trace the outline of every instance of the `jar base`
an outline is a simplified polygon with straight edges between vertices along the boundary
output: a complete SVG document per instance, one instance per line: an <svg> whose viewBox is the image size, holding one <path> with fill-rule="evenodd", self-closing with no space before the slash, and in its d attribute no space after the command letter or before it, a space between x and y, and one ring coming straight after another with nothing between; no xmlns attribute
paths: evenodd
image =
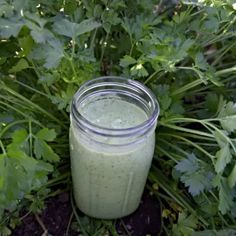
<svg viewBox="0 0 236 236"><path fill-rule="evenodd" d="M100 214L92 214L83 209L80 209L82 208L77 206L80 211L87 216L97 219L108 220L113 220L125 217L130 215L136 211L138 209L139 205L138 206L131 210L123 214L115 215L115 214L111 216L110 214L110 216L106 216L106 214L105 213L101 215L102 214L98 215Z"/></svg>

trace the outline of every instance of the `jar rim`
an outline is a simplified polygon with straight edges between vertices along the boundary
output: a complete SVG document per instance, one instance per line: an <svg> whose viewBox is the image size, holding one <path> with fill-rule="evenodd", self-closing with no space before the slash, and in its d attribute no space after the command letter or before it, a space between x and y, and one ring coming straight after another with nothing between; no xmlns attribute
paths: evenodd
<svg viewBox="0 0 236 236"><path fill-rule="evenodd" d="M123 137L132 136L145 133L151 129L152 129L156 122L159 115L160 109L159 104L155 96L151 90L141 83L135 80L119 76L104 76L86 81L78 90L75 94L72 101L71 108L71 115L75 120L77 125L98 135L106 136L111 137ZM109 128L95 124L87 119L79 112L78 108L77 103L81 98L85 92L92 88L94 88L93 85L99 85L97 84L106 85L124 85L133 87L138 89L145 93L149 97L151 104L152 112L146 120L140 124L132 127L124 128Z"/></svg>

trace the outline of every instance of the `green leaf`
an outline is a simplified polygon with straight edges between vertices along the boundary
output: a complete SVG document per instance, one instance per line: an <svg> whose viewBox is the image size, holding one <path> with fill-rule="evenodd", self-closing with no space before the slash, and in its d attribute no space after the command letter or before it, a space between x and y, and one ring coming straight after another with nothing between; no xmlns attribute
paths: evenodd
<svg viewBox="0 0 236 236"><path fill-rule="evenodd" d="M192 173L196 172L199 168L198 161L195 155L193 153L189 155L188 154L188 158L184 159L179 162L178 163L175 167L175 169L182 173L192 174Z"/></svg>
<svg viewBox="0 0 236 236"><path fill-rule="evenodd" d="M38 60L42 60L45 61L44 67L45 67L48 69L57 67L61 60L61 59L64 55L64 49L62 43L58 40L51 40L46 44L40 44L35 48L34 49L31 54L31 58Z"/></svg>
<svg viewBox="0 0 236 236"><path fill-rule="evenodd" d="M147 71L140 62L139 64L137 64L132 67L131 66L130 72L131 70L131 74L132 76L143 77L148 76L148 72Z"/></svg>
<svg viewBox="0 0 236 236"><path fill-rule="evenodd" d="M182 173L180 179L188 189L190 193L194 196L198 195L206 189L210 189L211 187L211 181L213 177L213 173L209 170L209 166L203 162L199 161L194 154L190 154L189 156L188 154L188 158L181 160L175 167L175 169Z"/></svg>
<svg viewBox="0 0 236 236"><path fill-rule="evenodd" d="M216 153L216 160L217 158L215 165L215 171L218 173L224 172L223 171L227 164L231 161L232 157L230 150L229 144L228 143Z"/></svg>
<svg viewBox="0 0 236 236"><path fill-rule="evenodd" d="M137 62L136 59L135 59L132 57L128 55L125 55L120 61L120 65L123 67L129 67L127 66L132 65L136 63Z"/></svg>
<svg viewBox="0 0 236 236"><path fill-rule="evenodd" d="M195 57L195 64L198 68L203 70L207 70L209 66L206 60L201 52L198 52Z"/></svg>
<svg viewBox="0 0 236 236"><path fill-rule="evenodd" d="M236 182L236 164L235 164L232 171L231 172L228 178L228 182L230 187L233 188L235 186Z"/></svg>
<svg viewBox="0 0 236 236"><path fill-rule="evenodd" d="M11 4L6 1L2 0L1 2L0 0L0 16L4 16L3 15L6 17L8 17L12 15L14 9L13 9Z"/></svg>
<svg viewBox="0 0 236 236"><path fill-rule="evenodd" d="M217 130L213 132L215 138L217 142L220 147L221 148L226 147L224 146L228 144L227 135L226 131L222 130ZM224 133L226 136L226 137L223 135Z"/></svg>
<svg viewBox="0 0 236 236"><path fill-rule="evenodd" d="M216 113L218 108L219 101L219 97L214 93L209 93L208 95L207 93L206 100L206 108L211 112Z"/></svg>
<svg viewBox="0 0 236 236"><path fill-rule="evenodd" d="M34 42L31 36L27 35L29 36L26 36L19 38L18 39L20 47L23 49L23 56L28 56L30 53L33 47L34 43Z"/></svg>
<svg viewBox="0 0 236 236"><path fill-rule="evenodd" d="M12 17L8 19L0 18L0 36L4 38L10 38L12 36L16 37L24 24L25 24L25 22L22 18L18 17Z"/></svg>
<svg viewBox="0 0 236 236"><path fill-rule="evenodd" d="M37 137L40 139L47 141L53 141L56 137L56 133L54 129L49 130L48 128L44 128L42 129L36 134L36 138Z"/></svg>
<svg viewBox="0 0 236 236"><path fill-rule="evenodd" d="M29 65L27 61L23 58L21 58L17 63L16 65L12 67L9 71L9 73L15 73L23 70L29 68Z"/></svg>
<svg viewBox="0 0 236 236"><path fill-rule="evenodd" d="M220 111L218 117L221 118L221 124L224 130L228 131L229 133L234 131L235 129L236 131L236 107L234 103L233 102L229 102L223 106Z"/></svg>
<svg viewBox="0 0 236 236"><path fill-rule="evenodd" d="M221 119L221 124L224 129L229 132L234 132L236 129L236 115L231 115L233 116L226 117Z"/></svg>
<svg viewBox="0 0 236 236"><path fill-rule="evenodd" d="M194 215L189 215L189 216L184 212L180 213L179 214L178 220L177 224L174 224L172 230L172 235L185 236L190 236L194 231L197 227L198 220L197 219Z"/></svg>
<svg viewBox="0 0 236 236"><path fill-rule="evenodd" d="M28 134L26 130L24 129L20 129L16 131L12 134L12 137L13 143L17 144L21 144L21 143L25 142L25 141L28 136Z"/></svg>
<svg viewBox="0 0 236 236"><path fill-rule="evenodd" d="M220 210L222 214L226 214L231 208L233 204L233 199L232 192L228 185L226 181L224 181L221 185L220 189L219 190L219 210Z"/></svg>
<svg viewBox="0 0 236 236"><path fill-rule="evenodd" d="M18 162L25 170L25 171L33 177L35 170L36 170L37 162L34 158L27 156L23 151L15 149L8 149L8 156L12 158L15 158Z"/></svg>
<svg viewBox="0 0 236 236"><path fill-rule="evenodd" d="M213 185L218 188L219 192L219 203L218 208L221 212L222 214L226 214L232 208L233 204L233 192L228 183L227 179L219 175L215 177L213 181Z"/></svg>
<svg viewBox="0 0 236 236"><path fill-rule="evenodd" d="M36 138L34 142L34 152L37 158L43 158L43 160L51 162L57 162L59 161L59 157L46 142L38 138Z"/></svg>
<svg viewBox="0 0 236 236"><path fill-rule="evenodd" d="M66 19L62 19L57 21L53 24L53 30L59 34L59 35L63 35L74 39L78 36L93 30L94 29L100 26L101 24L97 22L92 19L87 19L78 24L70 21Z"/></svg>

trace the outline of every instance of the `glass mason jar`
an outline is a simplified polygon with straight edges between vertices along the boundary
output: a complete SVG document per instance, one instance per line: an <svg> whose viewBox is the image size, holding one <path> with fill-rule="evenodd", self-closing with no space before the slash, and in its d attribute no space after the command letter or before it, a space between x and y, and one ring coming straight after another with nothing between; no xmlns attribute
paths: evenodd
<svg viewBox="0 0 236 236"><path fill-rule="evenodd" d="M107 76L91 80L82 85L74 96L71 107L70 148L72 177L74 197L79 210L92 217L106 219L112 219L122 217L128 215L137 209L143 192L149 170L151 165L155 144L155 130L159 113L159 106L154 95L150 90L140 83L136 81L114 76Z"/></svg>

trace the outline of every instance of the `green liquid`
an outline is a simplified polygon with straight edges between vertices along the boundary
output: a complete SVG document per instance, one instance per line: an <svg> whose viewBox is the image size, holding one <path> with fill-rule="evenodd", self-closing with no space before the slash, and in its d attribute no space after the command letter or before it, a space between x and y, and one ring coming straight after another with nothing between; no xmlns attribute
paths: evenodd
<svg viewBox="0 0 236 236"><path fill-rule="evenodd" d="M93 217L107 219L119 218L127 215L133 212L138 206L144 189L153 154L155 142L155 136L153 132L147 136L139 143L116 147L108 146L111 142L111 140L104 141L108 144L99 144L88 138L86 139L72 124L70 134L70 143L72 175L73 181L74 195L77 206L86 214ZM122 100L121 99L103 99L88 103L81 106L80 111L84 117L93 123L103 127L112 128L127 128L141 124L147 119L146 113L137 106Z"/></svg>

